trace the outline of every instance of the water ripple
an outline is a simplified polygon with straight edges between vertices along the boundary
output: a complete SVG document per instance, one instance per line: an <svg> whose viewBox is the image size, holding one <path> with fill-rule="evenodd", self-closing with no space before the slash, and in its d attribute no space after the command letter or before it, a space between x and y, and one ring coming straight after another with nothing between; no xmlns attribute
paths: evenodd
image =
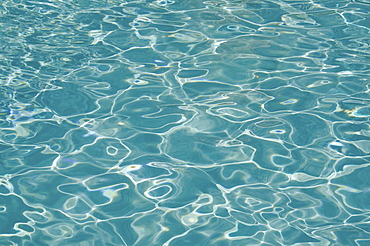
<svg viewBox="0 0 370 246"><path fill-rule="evenodd" d="M250 1L224 0L204 1L148 0L70 1L6 1L0 7L0 151L0 245L216 245L370 245L369 210L370 117L368 65L370 38L367 18L370 7L368 0L313 1L309 2L276 0Z"/></svg>

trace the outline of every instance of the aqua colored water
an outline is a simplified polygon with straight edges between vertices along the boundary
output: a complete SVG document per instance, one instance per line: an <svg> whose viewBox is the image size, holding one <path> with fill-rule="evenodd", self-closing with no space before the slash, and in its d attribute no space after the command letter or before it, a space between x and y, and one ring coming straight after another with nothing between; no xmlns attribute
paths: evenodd
<svg viewBox="0 0 370 246"><path fill-rule="evenodd" d="M301 246L346 245L370 246L370 0L364 0L119 0L43 0L2 0L0 11L0 245L49 246L204 246L297 245Z"/></svg>

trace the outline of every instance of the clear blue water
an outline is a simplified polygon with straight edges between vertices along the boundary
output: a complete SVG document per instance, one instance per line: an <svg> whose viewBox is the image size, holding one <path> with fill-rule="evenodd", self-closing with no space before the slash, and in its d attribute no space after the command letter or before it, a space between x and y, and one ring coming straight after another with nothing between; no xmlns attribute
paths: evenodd
<svg viewBox="0 0 370 246"><path fill-rule="evenodd" d="M370 0L209 0L95 0L49 0L41 1L19 0L2 0L0 9L0 245L71 246L149 246L172 246L321 245L370 245L370 66Z"/></svg>

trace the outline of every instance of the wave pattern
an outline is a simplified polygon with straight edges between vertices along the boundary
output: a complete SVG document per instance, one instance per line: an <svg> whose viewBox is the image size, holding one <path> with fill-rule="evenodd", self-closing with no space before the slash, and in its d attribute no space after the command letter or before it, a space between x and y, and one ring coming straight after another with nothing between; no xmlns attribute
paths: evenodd
<svg viewBox="0 0 370 246"><path fill-rule="evenodd" d="M204 1L194 0L152 0L56 1L4 0L0 6L1 28L0 47L0 245L131 245L220 245L369 245L370 143L369 59L370 55L369 17L370 4L368 0L309 1L257 0L249 1L227 0Z"/></svg>

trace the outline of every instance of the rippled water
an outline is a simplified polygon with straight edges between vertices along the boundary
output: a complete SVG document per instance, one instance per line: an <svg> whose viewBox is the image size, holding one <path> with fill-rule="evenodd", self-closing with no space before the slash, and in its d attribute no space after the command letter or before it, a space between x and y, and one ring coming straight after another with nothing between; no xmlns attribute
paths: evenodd
<svg viewBox="0 0 370 246"><path fill-rule="evenodd" d="M47 0L43 1L5 0L0 7L0 245L70 246L111 245L227 246L264 245L370 245L370 84L369 80L370 60L370 0L209 0L95 0Z"/></svg>

